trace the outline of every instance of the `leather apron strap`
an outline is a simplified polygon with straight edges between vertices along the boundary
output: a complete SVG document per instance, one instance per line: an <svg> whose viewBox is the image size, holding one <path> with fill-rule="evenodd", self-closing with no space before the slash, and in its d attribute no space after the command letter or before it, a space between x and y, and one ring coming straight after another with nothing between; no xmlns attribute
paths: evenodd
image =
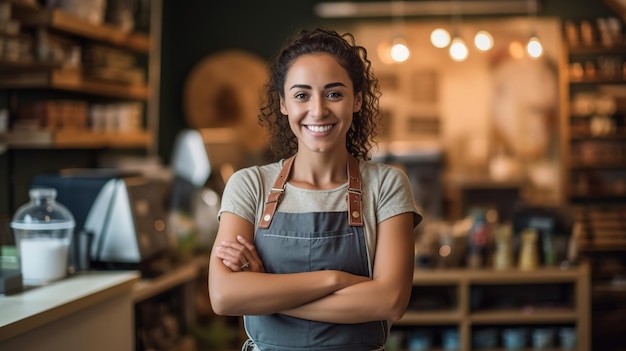
<svg viewBox="0 0 626 351"><path fill-rule="evenodd" d="M347 197L349 222L350 226L363 226L362 214L362 192L361 179L358 166L358 162L356 158L349 153L347 167L349 181ZM283 166L268 196L260 223L259 228L267 229L270 225L277 208L283 198L285 189L295 157L295 155L284 161Z"/></svg>

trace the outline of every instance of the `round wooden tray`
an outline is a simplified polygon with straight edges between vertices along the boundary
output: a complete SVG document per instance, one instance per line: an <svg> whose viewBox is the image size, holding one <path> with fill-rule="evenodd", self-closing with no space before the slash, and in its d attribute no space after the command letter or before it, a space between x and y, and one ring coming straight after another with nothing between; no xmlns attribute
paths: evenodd
<svg viewBox="0 0 626 351"><path fill-rule="evenodd" d="M267 143L264 130L258 123L259 106L261 99L262 89L268 79L268 73L265 61L253 54L240 50L226 50L206 57L197 63L190 72L185 83L183 94L183 105L186 120L190 128L234 128L244 147L250 150L258 150L263 148Z"/></svg>

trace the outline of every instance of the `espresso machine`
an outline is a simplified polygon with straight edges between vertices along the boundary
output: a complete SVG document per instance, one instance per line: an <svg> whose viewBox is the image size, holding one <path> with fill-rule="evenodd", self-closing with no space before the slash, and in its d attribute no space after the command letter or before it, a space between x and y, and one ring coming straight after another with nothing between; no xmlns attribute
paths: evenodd
<svg viewBox="0 0 626 351"><path fill-rule="evenodd" d="M70 270L103 269L136 269L141 271L143 275L156 275L151 265L154 261L169 254L170 248L167 229L165 196L167 187L165 182L148 178L139 174L113 169L75 169L61 171L57 173L41 174L34 177L31 187L43 186L55 188L57 192L57 199L71 211L75 218L76 224L70 258Z"/></svg>

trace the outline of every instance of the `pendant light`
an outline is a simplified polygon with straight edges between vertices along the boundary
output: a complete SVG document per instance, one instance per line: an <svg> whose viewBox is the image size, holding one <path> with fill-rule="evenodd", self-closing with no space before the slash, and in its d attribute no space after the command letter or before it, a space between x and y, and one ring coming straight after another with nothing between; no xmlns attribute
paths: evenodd
<svg viewBox="0 0 626 351"><path fill-rule="evenodd" d="M527 0L528 16L529 17L530 25L533 29L526 45L526 52L528 56L534 59L541 57L543 53L543 48L540 40L535 31L536 24L537 20L537 0Z"/></svg>
<svg viewBox="0 0 626 351"><path fill-rule="evenodd" d="M465 42L459 34L461 25L461 8L460 10L461 2L459 1L454 3L458 6L455 6L452 15L452 22L454 33L455 33L451 42L449 49L449 54L451 58L455 61L460 62L465 60L468 56L469 52ZM458 8L458 14L456 9Z"/></svg>
<svg viewBox="0 0 626 351"><path fill-rule="evenodd" d="M467 47L463 39L459 36L455 36L451 43L449 50L450 57L455 61L460 62L464 61L468 56L469 52Z"/></svg>
<svg viewBox="0 0 626 351"><path fill-rule="evenodd" d="M430 36L430 40L432 45L437 48L444 48L448 46L451 42L451 36L448 30L438 27L431 32ZM449 10L452 11L452 5Z"/></svg>
<svg viewBox="0 0 626 351"><path fill-rule="evenodd" d="M443 28L438 27L433 30L430 35L430 40L433 46L437 48L443 48L447 47L450 43L451 41L451 37L449 32Z"/></svg>
<svg viewBox="0 0 626 351"><path fill-rule="evenodd" d="M474 38L474 43L477 49L481 51L486 51L490 50L493 46L494 45L494 41L493 37L488 31L484 30L479 30L476 34Z"/></svg>
<svg viewBox="0 0 626 351"><path fill-rule="evenodd" d="M392 42L390 53L392 60L399 63L404 62L410 57L410 50L404 38L404 19L403 15L404 9L404 1L391 1L392 11L392 24L394 35L395 36Z"/></svg>

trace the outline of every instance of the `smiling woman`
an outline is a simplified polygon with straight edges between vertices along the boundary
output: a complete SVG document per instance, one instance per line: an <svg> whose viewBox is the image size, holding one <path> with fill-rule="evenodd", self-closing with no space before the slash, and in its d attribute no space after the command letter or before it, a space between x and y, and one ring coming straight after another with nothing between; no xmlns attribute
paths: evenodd
<svg viewBox="0 0 626 351"><path fill-rule="evenodd" d="M219 216L220 224L209 268L209 293L215 313L226 315L243 315L248 338L242 350L383 350L392 322L404 314L410 296L413 270L414 244L413 230L420 220L407 176L400 170L389 165L368 161L379 117L377 81L372 74L365 49L356 45L353 36L320 29L303 30L284 46L271 68L269 85L259 119L270 130L272 150L281 161L239 170L231 176L224 191Z"/></svg>
<svg viewBox="0 0 626 351"><path fill-rule="evenodd" d="M285 82L286 90L281 99L280 109L282 114L288 117L291 129L298 140L298 151L306 148L315 152L327 152L345 149L347 132L352 123L353 113L359 112L362 102L361 93L354 95L354 89L346 70L329 54L304 55L293 62ZM312 65L318 68L314 71L309 69ZM304 85L298 82L307 82Z"/></svg>

